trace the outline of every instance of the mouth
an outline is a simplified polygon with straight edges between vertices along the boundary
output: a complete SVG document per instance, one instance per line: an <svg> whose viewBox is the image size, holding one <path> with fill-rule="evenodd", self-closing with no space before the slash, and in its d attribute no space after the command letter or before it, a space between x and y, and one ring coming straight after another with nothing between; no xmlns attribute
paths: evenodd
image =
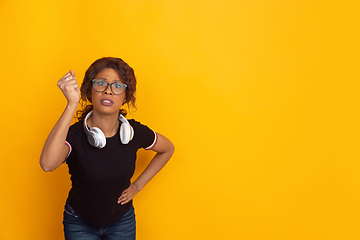
<svg viewBox="0 0 360 240"><path fill-rule="evenodd" d="M100 103L105 106L110 106L114 104L114 102L110 99L102 99L101 98Z"/></svg>

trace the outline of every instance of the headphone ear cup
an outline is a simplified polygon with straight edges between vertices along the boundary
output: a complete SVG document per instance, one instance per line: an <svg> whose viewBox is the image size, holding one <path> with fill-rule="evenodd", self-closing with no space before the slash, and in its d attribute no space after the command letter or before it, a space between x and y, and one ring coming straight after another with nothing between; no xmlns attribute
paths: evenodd
<svg viewBox="0 0 360 240"><path fill-rule="evenodd" d="M129 123L125 122L124 121L121 125L120 130L120 139L123 144L128 144L131 139L132 139L131 134L132 136L131 131L132 128Z"/></svg>
<svg viewBox="0 0 360 240"><path fill-rule="evenodd" d="M96 147L96 143L97 145L94 134L92 132L88 132L87 137L87 139L90 145Z"/></svg>
<svg viewBox="0 0 360 240"><path fill-rule="evenodd" d="M92 127L89 132L88 139L89 143L93 146L99 148L103 148L106 144L106 138L102 131L98 128L96 127Z"/></svg>
<svg viewBox="0 0 360 240"><path fill-rule="evenodd" d="M83 125L86 136L88 141L91 146L99 148L103 148L106 144L106 138L102 131L98 128L97 127L93 127L89 129L86 122L89 117L93 114L93 111L90 111L86 116L84 120L84 124Z"/></svg>

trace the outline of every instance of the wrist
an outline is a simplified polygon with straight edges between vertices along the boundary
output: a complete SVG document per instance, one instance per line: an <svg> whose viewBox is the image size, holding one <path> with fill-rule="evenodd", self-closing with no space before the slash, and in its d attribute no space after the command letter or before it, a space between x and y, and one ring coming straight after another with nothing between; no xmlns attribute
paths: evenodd
<svg viewBox="0 0 360 240"><path fill-rule="evenodd" d="M78 102L68 102L66 108L70 109L75 111L76 110L78 106Z"/></svg>
<svg viewBox="0 0 360 240"><path fill-rule="evenodd" d="M132 183L132 185L138 190L136 191L141 191L142 188L135 182Z"/></svg>

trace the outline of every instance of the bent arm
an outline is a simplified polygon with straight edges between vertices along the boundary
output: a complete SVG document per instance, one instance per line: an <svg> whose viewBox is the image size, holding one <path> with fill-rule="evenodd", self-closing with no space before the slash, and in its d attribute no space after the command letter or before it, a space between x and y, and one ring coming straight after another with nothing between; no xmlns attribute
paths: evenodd
<svg viewBox="0 0 360 240"><path fill-rule="evenodd" d="M165 165L171 157L174 151L174 145L167 138L162 135L157 133L158 137L158 141L152 150L157 153L143 172L130 186L129 188L124 191L118 199L118 203L123 205L127 203L147 184Z"/></svg>
<svg viewBox="0 0 360 240"><path fill-rule="evenodd" d="M66 139L69 128L74 114L78 106L74 104L72 105L67 105L64 111L59 119L51 131L47 138L42 150L40 158L40 163L41 167L45 172L54 170L60 166L64 161L66 157L68 152L68 148L65 144Z"/></svg>
<svg viewBox="0 0 360 240"><path fill-rule="evenodd" d="M169 160L173 154L175 149L174 146L171 141L164 136L158 133L157 132L158 138L158 140L156 144L152 150L158 153L156 153L156 154L142 174L132 183L137 187L139 191L161 170Z"/></svg>
<svg viewBox="0 0 360 240"><path fill-rule="evenodd" d="M68 148L65 144L66 137L74 114L77 108L79 101L79 87L77 83L74 71L71 70L63 76L58 82L57 84L63 93L66 98L68 103L64 111L59 119L51 131L43 147L40 158L40 165L44 171L52 171L59 167L64 161L68 152Z"/></svg>

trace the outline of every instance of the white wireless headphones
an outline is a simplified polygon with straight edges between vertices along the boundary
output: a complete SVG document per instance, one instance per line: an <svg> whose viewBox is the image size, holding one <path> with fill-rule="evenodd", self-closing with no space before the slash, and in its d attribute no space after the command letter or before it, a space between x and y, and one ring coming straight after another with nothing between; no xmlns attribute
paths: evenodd
<svg viewBox="0 0 360 240"><path fill-rule="evenodd" d="M102 131L97 127L93 127L89 129L89 128L86 123L87 119L93 114L93 110L86 115L84 122L84 129L87 136L88 142L93 146L99 148L103 148L106 144L106 138ZM128 144L133 137L134 136L134 132L132 127L124 116L120 114L119 119L122 123L121 125L119 135L120 133L120 139L123 144Z"/></svg>

